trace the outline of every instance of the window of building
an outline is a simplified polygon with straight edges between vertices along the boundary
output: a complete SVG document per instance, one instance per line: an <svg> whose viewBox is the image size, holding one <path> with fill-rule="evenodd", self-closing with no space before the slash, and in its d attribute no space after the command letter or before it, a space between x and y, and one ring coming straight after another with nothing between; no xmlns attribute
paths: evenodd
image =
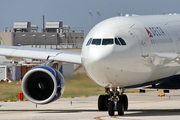
<svg viewBox="0 0 180 120"><path fill-rule="evenodd" d="M103 39L102 45L112 45L113 43L113 39Z"/></svg>

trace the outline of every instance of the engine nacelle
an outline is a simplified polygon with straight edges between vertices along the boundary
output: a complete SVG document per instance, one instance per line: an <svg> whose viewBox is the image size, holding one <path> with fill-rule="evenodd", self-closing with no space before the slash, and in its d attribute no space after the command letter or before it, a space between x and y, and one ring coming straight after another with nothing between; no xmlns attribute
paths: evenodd
<svg viewBox="0 0 180 120"><path fill-rule="evenodd" d="M64 90L64 78L60 72L50 67L46 66L40 66L33 68L27 72L23 78L22 83L22 90L26 98L32 102L38 104L46 104L56 100L57 99L63 94Z"/></svg>

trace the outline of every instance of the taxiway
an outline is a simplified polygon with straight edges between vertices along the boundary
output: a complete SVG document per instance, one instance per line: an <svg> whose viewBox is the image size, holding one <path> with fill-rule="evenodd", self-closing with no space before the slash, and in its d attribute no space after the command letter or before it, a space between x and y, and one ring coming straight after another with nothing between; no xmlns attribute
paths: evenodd
<svg viewBox="0 0 180 120"><path fill-rule="evenodd" d="M170 93L168 93L163 97L161 98L156 95L160 92L156 91L147 93L128 93L127 95L129 99L129 110L125 112L125 116L111 116L113 117L108 116L108 115L107 111L98 111L97 108L97 104L98 96L87 97L65 98L58 99L58 100L52 103L45 105L37 105L32 103L28 101L6 102L0 102L0 120L114 120L118 119L125 120L152 120L150 119L157 120L161 119L166 120L175 120L179 120L180 116L180 90L176 90L178 91L170 91Z"/></svg>

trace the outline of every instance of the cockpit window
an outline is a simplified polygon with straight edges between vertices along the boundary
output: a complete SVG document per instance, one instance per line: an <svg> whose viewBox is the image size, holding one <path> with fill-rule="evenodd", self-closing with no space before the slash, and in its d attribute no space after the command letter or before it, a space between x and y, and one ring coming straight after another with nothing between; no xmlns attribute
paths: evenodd
<svg viewBox="0 0 180 120"><path fill-rule="evenodd" d="M122 45L126 45L126 43L122 38L118 38L120 42Z"/></svg>
<svg viewBox="0 0 180 120"><path fill-rule="evenodd" d="M115 38L115 44L117 45L121 45L120 40L119 42L118 38Z"/></svg>
<svg viewBox="0 0 180 120"><path fill-rule="evenodd" d="M112 45L113 43L113 39L103 39L102 44L103 45Z"/></svg>
<svg viewBox="0 0 180 120"><path fill-rule="evenodd" d="M86 46L89 46L91 44L92 40L92 38L90 38L87 43Z"/></svg>
<svg viewBox="0 0 180 120"><path fill-rule="evenodd" d="M94 39L90 38L87 43L86 46L89 46L90 44L93 45L101 45L101 41L102 41L102 45L114 45L112 44L121 45L127 45L125 41L121 38L120 37L118 38L113 38L115 39L111 38L105 38L101 40L102 39L98 38Z"/></svg>
<svg viewBox="0 0 180 120"><path fill-rule="evenodd" d="M95 45L100 45L101 43L101 39L93 39L92 43L90 44Z"/></svg>

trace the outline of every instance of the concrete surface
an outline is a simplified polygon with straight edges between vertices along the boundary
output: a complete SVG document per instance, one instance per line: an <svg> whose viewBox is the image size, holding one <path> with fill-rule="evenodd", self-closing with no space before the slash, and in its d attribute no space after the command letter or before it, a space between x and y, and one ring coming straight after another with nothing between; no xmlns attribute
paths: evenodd
<svg viewBox="0 0 180 120"><path fill-rule="evenodd" d="M171 91L171 93L167 93L165 97L159 97L156 95L160 92L156 91L148 93L129 93L127 94L129 99L129 110L125 112L125 116L117 116L109 117L107 111L105 111L101 112L97 110L97 101L98 97L96 96L88 97L66 98L62 98L52 103L45 105L38 105L36 109L36 105L28 101L6 102L0 102L0 120L114 120L118 119L125 120L160 120L160 119L167 120L179 120L180 116L180 90L176 91ZM71 102L72 100L72 104L71 106Z"/></svg>

